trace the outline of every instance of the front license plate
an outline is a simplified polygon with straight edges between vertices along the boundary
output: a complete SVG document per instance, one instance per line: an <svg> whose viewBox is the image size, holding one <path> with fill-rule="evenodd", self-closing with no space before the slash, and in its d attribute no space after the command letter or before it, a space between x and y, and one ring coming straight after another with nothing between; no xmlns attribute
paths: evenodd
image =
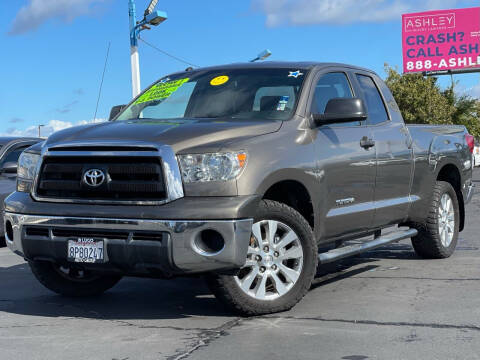
<svg viewBox="0 0 480 360"><path fill-rule="evenodd" d="M67 251L68 261L82 263L100 263L104 262L104 241L102 240L91 238L79 238L75 239L68 239L68 247Z"/></svg>

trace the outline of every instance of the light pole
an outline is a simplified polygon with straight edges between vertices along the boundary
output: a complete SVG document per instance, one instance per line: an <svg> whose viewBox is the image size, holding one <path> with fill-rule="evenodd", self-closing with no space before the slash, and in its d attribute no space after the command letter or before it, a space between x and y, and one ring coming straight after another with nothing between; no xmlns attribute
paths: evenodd
<svg viewBox="0 0 480 360"><path fill-rule="evenodd" d="M141 92L140 77L139 58L138 49L138 37L140 32L147 29L150 29L149 25L157 26L168 18L166 12L157 11L153 11L158 1L159 0L151 0L150 4L146 10L145 9L144 18L140 21L136 22L136 8L134 0L129 0L129 17L130 31L131 65L132 89L132 96L135 97Z"/></svg>
<svg viewBox="0 0 480 360"><path fill-rule="evenodd" d="M41 135L41 127L43 127L46 125L41 124L39 125L38 126L38 136L40 139Z"/></svg>

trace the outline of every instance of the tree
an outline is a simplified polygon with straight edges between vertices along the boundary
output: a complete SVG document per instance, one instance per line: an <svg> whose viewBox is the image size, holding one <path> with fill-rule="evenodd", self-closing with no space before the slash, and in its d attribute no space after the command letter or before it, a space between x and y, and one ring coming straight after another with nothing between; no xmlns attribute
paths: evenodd
<svg viewBox="0 0 480 360"><path fill-rule="evenodd" d="M480 139L480 101L467 95L459 95L455 93L453 85L445 90L442 91L435 77L424 77L421 73L407 74L401 74L396 70L386 64L385 69L387 76L385 81L397 102L406 123L433 124L452 124L463 125L468 129L469 133Z"/></svg>
<svg viewBox="0 0 480 360"><path fill-rule="evenodd" d="M390 89L401 111L403 117L406 123L433 124L452 124L452 117L455 112L455 108L443 93L437 83L437 79L433 77L423 77L420 73L410 74L402 74L387 65L384 67L387 74L385 82Z"/></svg>
<svg viewBox="0 0 480 360"><path fill-rule="evenodd" d="M454 92L454 87L453 85L447 89L443 93L445 97L446 97L450 104L454 106L455 110L452 116L452 124L464 125L475 138L480 139L480 103L478 100L466 95L459 95Z"/></svg>

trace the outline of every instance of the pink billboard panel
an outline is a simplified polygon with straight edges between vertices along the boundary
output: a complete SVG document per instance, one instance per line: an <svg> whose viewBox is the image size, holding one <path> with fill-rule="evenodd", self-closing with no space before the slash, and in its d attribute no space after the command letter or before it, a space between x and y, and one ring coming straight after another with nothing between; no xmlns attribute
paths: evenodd
<svg viewBox="0 0 480 360"><path fill-rule="evenodd" d="M402 15L402 31L403 65L404 73L471 69L480 68L480 7L462 9L444 10L407 14Z"/></svg>

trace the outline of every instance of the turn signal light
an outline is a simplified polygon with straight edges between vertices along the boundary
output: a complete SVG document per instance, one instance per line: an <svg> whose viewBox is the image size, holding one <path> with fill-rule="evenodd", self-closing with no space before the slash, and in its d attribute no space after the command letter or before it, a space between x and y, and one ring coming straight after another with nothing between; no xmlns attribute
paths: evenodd
<svg viewBox="0 0 480 360"><path fill-rule="evenodd" d="M239 162L240 167L243 168L245 164L247 157L246 153L238 153L237 156L237 158Z"/></svg>

